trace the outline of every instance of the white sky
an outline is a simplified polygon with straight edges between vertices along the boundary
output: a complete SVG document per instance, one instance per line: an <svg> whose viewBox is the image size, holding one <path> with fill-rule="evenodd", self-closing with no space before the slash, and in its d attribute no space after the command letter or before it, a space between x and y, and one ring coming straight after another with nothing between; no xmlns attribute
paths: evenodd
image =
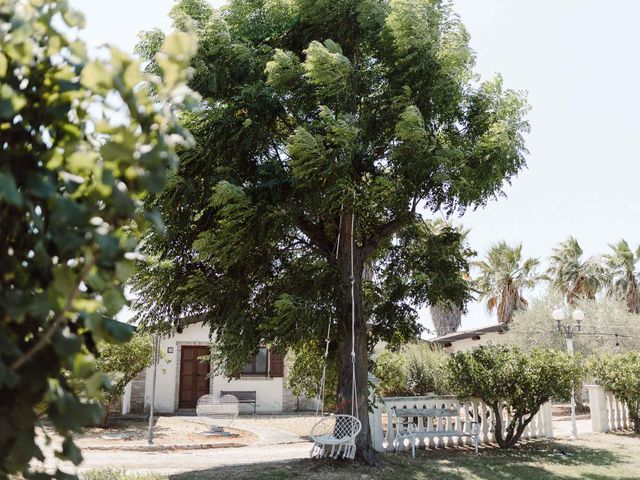
<svg viewBox="0 0 640 480"><path fill-rule="evenodd" d="M455 8L471 33L471 46L477 53L477 70L485 79L500 71L508 88L527 90L532 109L529 115L532 130L527 138L528 166L506 190L507 196L491 203L484 209L466 214L461 222L471 229L470 243L482 255L495 241L523 242L525 255L546 259L554 245L571 234L577 237L588 256L606 251L608 244L624 238L634 246L640 242L638 187L640 176L637 141L639 134L637 115L640 110L640 30L636 27L640 12L640 2L633 0L598 1L592 0L481 0L454 0ZM87 18L87 28L81 35L93 46L109 43L131 52L139 31L156 27L169 30L167 15L173 0L71 0L72 5L84 12ZM462 325L464 329L495 322L480 305L471 305ZM431 327L429 315L423 314L425 326ZM223 1L211 1L215 7Z"/></svg>

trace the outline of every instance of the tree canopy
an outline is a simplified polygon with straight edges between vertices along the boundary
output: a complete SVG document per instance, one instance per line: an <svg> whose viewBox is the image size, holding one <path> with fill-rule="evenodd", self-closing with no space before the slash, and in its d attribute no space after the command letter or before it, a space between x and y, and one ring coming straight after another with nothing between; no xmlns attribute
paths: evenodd
<svg viewBox="0 0 640 480"><path fill-rule="evenodd" d="M168 100L189 104L193 98L185 83L194 38L181 31L164 39L155 58L165 80L144 74L138 61L115 49L107 50L101 61L89 58L85 44L76 38L84 18L65 3L39 0L5 0L0 3L0 226L0 457L0 478L26 470L32 457L43 461L43 454L35 441L35 423L46 416L64 442L54 448L57 457L78 463L82 460L70 433L102 418L100 406L94 398L109 381L95 370L96 342L124 342L131 336L131 327L112 319L125 303L123 288L131 272L136 243L135 230L153 215L141 204L147 192L158 192L163 189L167 170L176 164L175 147L188 144L188 134L178 122ZM64 472L56 472L56 478L64 478Z"/></svg>
<svg viewBox="0 0 640 480"><path fill-rule="evenodd" d="M474 72L474 54L468 45L469 35L447 1L425 0L234 0L218 12L202 0L181 0L170 13L176 28L192 27L199 38L198 49L191 63L195 71L190 84L203 98L200 110L182 117L197 143L181 152L179 172L170 178L166 191L151 198L149 204L159 209L166 226L165 237L149 231L144 247L151 260L138 271L135 283L141 320L153 325L199 315L211 328L228 370L241 366L261 342L282 350L310 338L322 339L329 319L334 318L335 357L339 365L338 402L349 410L351 386L351 311L354 306L358 397L363 428L357 444L365 450L369 432L366 413L368 341L400 334L408 338L418 333L416 306L448 299L461 307L469 292L461 273L467 263L458 246L460 233L448 228L435 235L426 220L431 212L451 213L481 206L494 199L525 164L526 103L521 93L505 89L500 76L482 82ZM148 69L155 73L157 65L152 59L164 35L158 29L142 35L138 50L149 61ZM366 321L371 321L371 335L367 336Z"/></svg>

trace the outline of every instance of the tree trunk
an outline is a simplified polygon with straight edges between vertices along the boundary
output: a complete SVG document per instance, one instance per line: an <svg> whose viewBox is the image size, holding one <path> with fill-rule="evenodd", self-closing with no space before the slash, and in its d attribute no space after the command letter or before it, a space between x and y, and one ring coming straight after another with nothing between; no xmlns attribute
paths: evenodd
<svg viewBox="0 0 640 480"><path fill-rule="evenodd" d="M357 457L370 465L377 462L371 443L368 408L368 353L366 319L364 318L363 305L362 282L363 264L357 245L354 252L353 280L351 274L351 215L344 215L338 262L341 274L341 285L337 308L338 365L337 408L339 413L357 416L361 422L362 428L356 439ZM356 379L356 398L352 400L352 381L354 367ZM355 320L352 333L352 279L355 313ZM355 367L352 359L352 348L355 355Z"/></svg>
<svg viewBox="0 0 640 480"><path fill-rule="evenodd" d="M633 429L635 433L640 434L640 402L633 402L636 404L630 403L627 405L629 412L630 419L633 424Z"/></svg>
<svg viewBox="0 0 640 480"><path fill-rule="evenodd" d="M495 421L495 439L501 449L507 449L513 447L520 439L525 429L534 417L538 410L529 414L525 420L525 414L520 414L514 417L506 429L505 434L503 437L502 426L502 409L500 405L496 404L492 404L491 407Z"/></svg>

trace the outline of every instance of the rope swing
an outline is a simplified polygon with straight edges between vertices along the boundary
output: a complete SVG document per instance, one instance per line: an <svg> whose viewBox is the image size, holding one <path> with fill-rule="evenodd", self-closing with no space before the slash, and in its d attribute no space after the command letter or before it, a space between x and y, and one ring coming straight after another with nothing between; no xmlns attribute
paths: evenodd
<svg viewBox="0 0 640 480"><path fill-rule="evenodd" d="M351 415L343 414L333 414L325 416L324 410L326 375L330 342L331 328L331 319L329 319L325 342L324 363L317 400L316 413L320 418L312 429L310 435L314 443L311 452L311 458L318 458L329 457L335 459L341 458L354 459L356 452L355 440L362 427L358 414L356 379L355 328L355 292L354 259L355 214L352 210L351 219L350 253L351 281L351 336L352 344L351 352L352 374L351 405ZM336 257L338 259L342 224L342 213L340 219L340 227L337 240Z"/></svg>

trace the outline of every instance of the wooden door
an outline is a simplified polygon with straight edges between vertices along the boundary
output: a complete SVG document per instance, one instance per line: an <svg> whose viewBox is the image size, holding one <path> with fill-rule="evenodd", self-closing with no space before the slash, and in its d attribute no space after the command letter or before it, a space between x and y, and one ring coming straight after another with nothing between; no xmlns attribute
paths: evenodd
<svg viewBox="0 0 640 480"><path fill-rule="evenodd" d="M210 365L207 361L203 362L198 360L198 357L209 354L209 346L181 346L181 353L180 375L179 386L179 409L191 409L196 408L197 400L202 396L210 393L208 373L209 375Z"/></svg>

